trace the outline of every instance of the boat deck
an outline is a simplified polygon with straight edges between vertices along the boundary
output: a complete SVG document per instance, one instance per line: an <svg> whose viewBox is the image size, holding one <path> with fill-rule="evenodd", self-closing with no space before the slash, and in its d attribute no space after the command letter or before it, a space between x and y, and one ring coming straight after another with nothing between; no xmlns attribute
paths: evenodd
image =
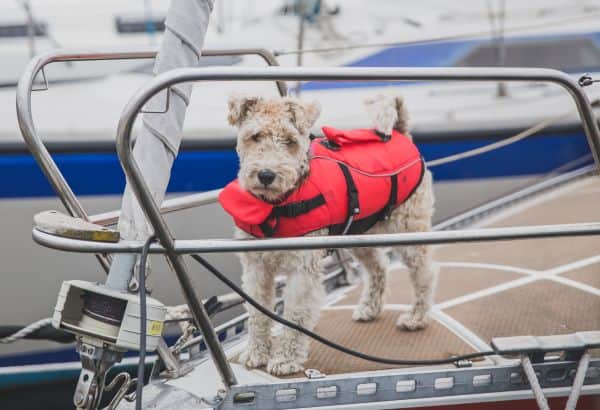
<svg viewBox="0 0 600 410"><path fill-rule="evenodd" d="M323 311L315 332L348 347L377 356L402 359L434 359L489 349L492 336L553 335L600 329L600 237L578 237L445 245L436 247L435 258L440 266L439 283L430 326L425 330L414 332L401 331L395 327L396 318L409 306L412 297L407 271L400 265L389 273L385 312L376 320L369 323L354 323L350 317L360 294L360 283L339 294ZM571 183L500 212L478 223L479 227L497 227L598 221L600 214L600 176L591 176ZM352 357L315 342L311 342L309 358L305 366L329 375L394 368ZM478 365L498 363L504 358L490 357L473 364ZM594 351L594 356L600 356L600 351ZM306 377L299 373L291 377Z"/></svg>

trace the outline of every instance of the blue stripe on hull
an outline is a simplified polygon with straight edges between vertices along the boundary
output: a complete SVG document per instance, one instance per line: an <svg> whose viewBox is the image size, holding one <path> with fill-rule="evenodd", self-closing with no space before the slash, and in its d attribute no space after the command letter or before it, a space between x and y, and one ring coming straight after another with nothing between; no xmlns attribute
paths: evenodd
<svg viewBox="0 0 600 410"><path fill-rule="evenodd" d="M437 181L531 175L549 172L570 161L581 157L590 151L582 132L574 131L564 133L534 137L489 153L435 168L434 174ZM168 192L197 192L218 188L235 178L238 167L238 160L235 150L214 151L183 151L175 161ZM54 155L54 159L77 195L117 195L123 192L125 181L117 156L113 153L70 153ZM53 196L53 191L32 157L26 154L6 154L0 156L0 174L2 178L0 186L0 198L19 198ZM447 156L493 142L494 138L458 140L454 139L417 142L424 157L428 160Z"/></svg>

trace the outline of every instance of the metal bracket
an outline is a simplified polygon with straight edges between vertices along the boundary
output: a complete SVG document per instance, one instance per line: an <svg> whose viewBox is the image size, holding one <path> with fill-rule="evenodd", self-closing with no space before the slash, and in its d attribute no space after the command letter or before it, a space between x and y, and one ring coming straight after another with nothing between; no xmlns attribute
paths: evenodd
<svg viewBox="0 0 600 410"><path fill-rule="evenodd" d="M50 88L49 87L48 81L45 72L45 68L42 68L40 71L41 74L43 79L43 86L39 87L35 87L35 78L32 82L31 92L32 91L46 91Z"/></svg>
<svg viewBox="0 0 600 410"><path fill-rule="evenodd" d="M117 392L106 408L105 410L115 410L121 401L124 399L129 402L133 402L135 399L135 391L128 395L127 393L132 386L136 384L137 380L134 378L132 379L129 373L124 372L117 374L109 384L105 386L104 391L111 391L116 387L120 380L123 380Z"/></svg>
<svg viewBox="0 0 600 410"><path fill-rule="evenodd" d="M585 87L593 84L594 83L600 82L600 80L594 80L589 73L584 73L586 74L582 75L578 81L578 83L581 87Z"/></svg>
<svg viewBox="0 0 600 410"><path fill-rule="evenodd" d="M81 358L82 368L73 397L73 402L78 409L98 409L104 389L106 376L108 372L113 365L121 360L122 356L121 352L90 344L83 342L81 338L76 345Z"/></svg>
<svg viewBox="0 0 600 410"><path fill-rule="evenodd" d="M133 273L129 282L128 287L129 291L134 292L139 292L139 285L140 281L139 280L140 262L139 257L133 267ZM145 277L146 291L149 294L151 294L153 290L149 284L148 279L151 274L152 270L152 266L149 258L146 263Z"/></svg>
<svg viewBox="0 0 600 410"><path fill-rule="evenodd" d="M170 87L166 89L166 97L165 106L164 110L162 110L156 111L143 108L140 111L140 113L149 114L163 114L168 112L170 108L170 101L171 89ZM148 104L152 104L154 102L150 100ZM160 94L158 94L154 97L156 97Z"/></svg>

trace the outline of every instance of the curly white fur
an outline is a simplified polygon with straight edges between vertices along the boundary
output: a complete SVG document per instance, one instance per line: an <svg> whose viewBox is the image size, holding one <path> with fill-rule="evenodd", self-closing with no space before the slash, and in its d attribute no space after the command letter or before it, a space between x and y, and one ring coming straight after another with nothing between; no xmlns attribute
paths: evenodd
<svg viewBox="0 0 600 410"><path fill-rule="evenodd" d="M304 103L291 98L268 100L252 97L235 97L230 100L230 123L239 127L238 150L240 158L240 170L238 176L241 185L256 195L270 201L275 201L299 184L308 170L309 131L319 113L319 105ZM243 269L242 281L244 289L263 306L274 306L274 277L280 274L287 275L287 285L284 291L285 318L309 329L314 329L324 300L324 290L321 283L321 263L326 251L320 250L243 253L239 255ZM273 375L284 375L301 371L308 355L309 339L305 336L286 327L276 334L272 334L272 321L248 305L249 319L248 328L249 334L248 345L240 360L246 367L253 368L265 366ZM428 246L406 246L396 250L409 270L415 296L412 309L398 319L397 326L405 330L417 330L425 327L436 284L437 271ZM366 233L420 232L430 230L434 206L431 172L426 171L421 184L407 201L393 211L389 220L379 222ZM355 321L370 321L378 317L382 310L387 271L387 261L379 248L358 248L352 250L353 255L365 268L366 276L360 301L353 314ZM366 102L368 112L376 128L382 132L391 134L392 128L407 134L407 115L401 98L378 96ZM257 175L260 169L271 169L277 177L267 186L260 182ZM250 238L244 231L236 229L235 238ZM309 235L326 235L325 229Z"/></svg>

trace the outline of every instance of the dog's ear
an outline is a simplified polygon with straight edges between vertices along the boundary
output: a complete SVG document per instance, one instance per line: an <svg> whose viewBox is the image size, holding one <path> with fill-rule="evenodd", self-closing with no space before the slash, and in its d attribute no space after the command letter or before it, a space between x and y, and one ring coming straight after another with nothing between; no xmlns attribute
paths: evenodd
<svg viewBox="0 0 600 410"><path fill-rule="evenodd" d="M319 103L315 101L311 102L303 102L293 99L289 99L286 103L291 119L291 121L301 134L307 133L313 125L314 125L320 114L321 109Z"/></svg>
<svg viewBox="0 0 600 410"><path fill-rule="evenodd" d="M237 95L233 95L229 97L228 103L229 109L228 120L231 125L239 127L243 121L247 118L249 114L261 99L260 97L253 97Z"/></svg>

